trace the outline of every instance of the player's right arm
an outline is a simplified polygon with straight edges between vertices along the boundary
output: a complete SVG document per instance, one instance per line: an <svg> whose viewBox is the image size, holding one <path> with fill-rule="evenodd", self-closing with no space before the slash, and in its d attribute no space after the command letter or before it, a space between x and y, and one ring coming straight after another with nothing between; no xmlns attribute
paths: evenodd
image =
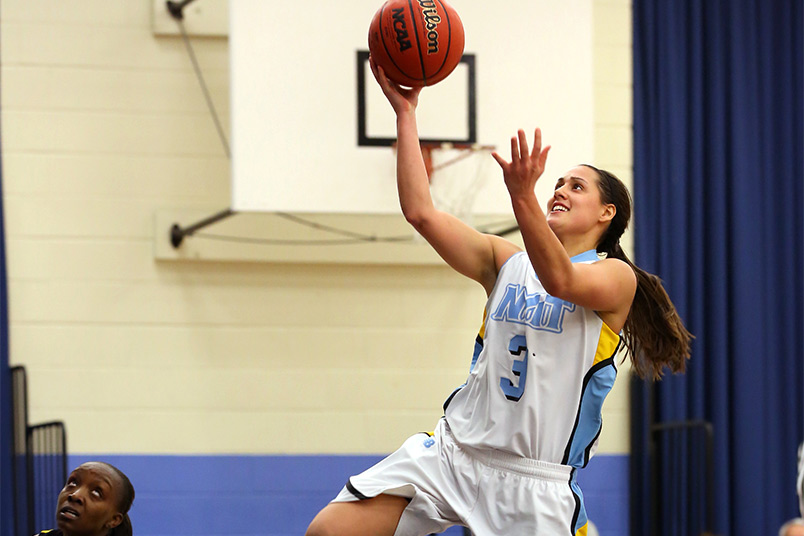
<svg viewBox="0 0 804 536"><path fill-rule="evenodd" d="M428 178L419 141L415 112L420 88L405 89L388 80L378 66L371 60L371 67L384 93L391 103L397 116L397 185L401 208L406 219L431 245L442 258L456 271L480 283L490 293L496 280L499 269L510 256L520 250L517 246L498 236L481 233L451 214L436 209L431 198Z"/></svg>

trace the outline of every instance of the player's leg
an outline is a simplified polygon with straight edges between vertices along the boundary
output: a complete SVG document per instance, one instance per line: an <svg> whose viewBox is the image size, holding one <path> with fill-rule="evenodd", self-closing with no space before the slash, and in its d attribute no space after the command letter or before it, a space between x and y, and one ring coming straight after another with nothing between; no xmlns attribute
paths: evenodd
<svg viewBox="0 0 804 536"><path fill-rule="evenodd" d="M314 518L307 530L306 536L393 536L403 512L408 505L408 500L401 497L382 494L376 497L358 501L330 503Z"/></svg>

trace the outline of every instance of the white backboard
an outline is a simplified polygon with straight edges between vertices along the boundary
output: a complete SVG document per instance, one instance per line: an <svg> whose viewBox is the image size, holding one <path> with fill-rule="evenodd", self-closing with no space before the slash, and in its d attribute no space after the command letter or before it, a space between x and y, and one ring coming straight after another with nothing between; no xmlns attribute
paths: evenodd
<svg viewBox="0 0 804 536"><path fill-rule="evenodd" d="M234 0L230 2L230 25L233 179L233 209L239 211L271 211L384 214L399 212L396 195L394 154L390 148L357 146L357 50L367 50L368 26L381 0L278 2L262 0ZM510 154L510 137L523 127L531 139L536 125L542 128L545 142L552 145L547 172L536 191L550 192L557 176L578 163L593 161L592 0L508 0L501 2L454 0L452 4L462 19L466 37L465 52L476 57L477 143L497 146L503 155ZM419 115L422 136L465 132L466 74L459 69L441 84L422 90ZM486 166L479 188L472 211L477 214L509 214L510 206L498 165ZM366 80L369 134L394 136L394 115L372 78ZM446 113L446 119L435 117L440 111Z"/></svg>

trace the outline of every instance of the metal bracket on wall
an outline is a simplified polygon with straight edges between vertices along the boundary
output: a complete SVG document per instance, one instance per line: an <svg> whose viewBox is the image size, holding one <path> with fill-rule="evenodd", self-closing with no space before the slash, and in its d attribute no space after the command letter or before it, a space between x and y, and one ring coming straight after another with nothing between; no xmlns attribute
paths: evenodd
<svg viewBox="0 0 804 536"><path fill-rule="evenodd" d="M176 248L180 247L185 236L190 236L197 231L237 213L230 208L226 209L187 227L183 228L177 224L173 224L170 230L170 241L173 247Z"/></svg>

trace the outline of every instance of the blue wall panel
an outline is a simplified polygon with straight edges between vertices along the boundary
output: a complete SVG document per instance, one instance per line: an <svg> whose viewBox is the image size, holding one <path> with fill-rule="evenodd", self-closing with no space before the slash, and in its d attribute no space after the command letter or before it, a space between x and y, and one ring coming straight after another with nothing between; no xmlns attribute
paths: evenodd
<svg viewBox="0 0 804 536"><path fill-rule="evenodd" d="M578 472L578 481L583 492L588 518L594 522L601 536L627 536L629 532L629 455L596 455L589 463L588 467Z"/></svg>
<svg viewBox="0 0 804 536"><path fill-rule="evenodd" d="M131 517L137 536L153 536L191 534L198 535L239 535L298 536L303 534L311 519L341 488L349 476L359 472L382 458L378 456L266 456L73 455L69 459L71 469L87 460L102 460L117 466L128 475L137 490ZM628 457L598 455L579 476L589 516L596 524L602 536L622 536L628 534ZM448 531L450 535L460 535L462 531L456 528Z"/></svg>

